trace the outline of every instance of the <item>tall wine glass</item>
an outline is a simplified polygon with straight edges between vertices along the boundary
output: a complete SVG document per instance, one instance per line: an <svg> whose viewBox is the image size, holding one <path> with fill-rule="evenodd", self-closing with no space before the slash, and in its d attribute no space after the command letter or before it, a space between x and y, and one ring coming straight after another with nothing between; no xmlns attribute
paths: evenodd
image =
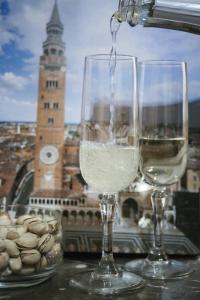
<svg viewBox="0 0 200 300"><path fill-rule="evenodd" d="M109 55L93 55L86 57L85 66L83 90L82 113L82 139L80 145L80 167L82 175L89 186L97 193L101 194L100 207L103 226L102 257L96 269L91 272L84 272L77 275L72 278L70 283L74 286L85 290L91 293L97 293L105 295L118 293L128 289L140 288L144 282L140 277L129 272L120 270L114 261L112 249L112 225L115 212L117 193L127 187L135 178L138 170L139 152L137 127L138 121L137 119L138 111L136 83L136 58L129 56L117 56L111 59Z"/></svg>
<svg viewBox="0 0 200 300"><path fill-rule="evenodd" d="M140 153L141 159L140 168L146 182L154 187L151 197L154 221L154 239L153 246L146 260L132 261L126 264L126 269L141 274L146 277L158 279L173 278L185 276L189 274L190 270L186 264L174 260L170 260L165 251L162 240L162 230L161 226L168 197L168 187L179 181L185 171L187 160L188 126L188 110L187 87L187 80L186 63L175 61L144 61L139 64L139 136Z"/></svg>

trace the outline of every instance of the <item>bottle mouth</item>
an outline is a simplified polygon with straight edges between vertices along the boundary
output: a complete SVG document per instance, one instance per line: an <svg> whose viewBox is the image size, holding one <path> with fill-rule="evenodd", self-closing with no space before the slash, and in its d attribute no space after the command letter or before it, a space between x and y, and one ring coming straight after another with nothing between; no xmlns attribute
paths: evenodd
<svg viewBox="0 0 200 300"><path fill-rule="evenodd" d="M116 11L113 15L120 23L126 21L131 25L132 25L132 17L134 13L135 7L135 1L133 0L119 0L118 11Z"/></svg>

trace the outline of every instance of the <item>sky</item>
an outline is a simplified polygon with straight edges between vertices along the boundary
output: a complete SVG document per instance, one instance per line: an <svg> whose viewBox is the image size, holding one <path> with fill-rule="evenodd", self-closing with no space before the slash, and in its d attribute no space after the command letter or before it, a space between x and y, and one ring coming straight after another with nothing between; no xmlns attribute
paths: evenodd
<svg viewBox="0 0 200 300"><path fill-rule="evenodd" d="M54 0L0 0L0 121L36 121L37 100L38 90L38 74L39 58L42 53L42 44L46 37L46 24L50 18L54 2ZM65 107L65 121L68 123L80 123L80 118L81 100L84 58L86 55L100 53L109 53L111 46L111 36L109 30L109 25L110 17L117 8L118 4L118 0L58 0L58 4L61 20L64 26L64 30L63 39L66 44L67 69L66 84ZM163 29L145 28L138 26L131 28L127 23L123 23L118 34L117 41L117 52L121 54L128 54L137 56L139 60L144 59L169 59L186 61L188 65L189 91L189 100L193 101L200 98L200 36L183 32Z"/></svg>

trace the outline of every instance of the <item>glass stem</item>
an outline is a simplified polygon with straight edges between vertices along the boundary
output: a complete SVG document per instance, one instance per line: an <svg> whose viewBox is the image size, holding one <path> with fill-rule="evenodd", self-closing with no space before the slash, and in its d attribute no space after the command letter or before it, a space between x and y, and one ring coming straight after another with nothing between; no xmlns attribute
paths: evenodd
<svg viewBox="0 0 200 300"><path fill-rule="evenodd" d="M159 261L164 261L168 262L169 261L163 245L162 224L163 226L165 208L167 203L167 199L168 199L165 189L161 190L156 190L152 193L151 198L153 212L153 216L154 234L153 247L150 252L148 256L148 259L152 261L158 262Z"/></svg>
<svg viewBox="0 0 200 300"><path fill-rule="evenodd" d="M100 207L103 226L103 230L102 251L102 256L98 266L95 271L94 271L92 276L96 278L99 277L111 276L111 275L115 276L119 276L120 272L117 267L114 261L112 246L112 229L116 206L116 195L110 194L104 194L101 200L100 201Z"/></svg>

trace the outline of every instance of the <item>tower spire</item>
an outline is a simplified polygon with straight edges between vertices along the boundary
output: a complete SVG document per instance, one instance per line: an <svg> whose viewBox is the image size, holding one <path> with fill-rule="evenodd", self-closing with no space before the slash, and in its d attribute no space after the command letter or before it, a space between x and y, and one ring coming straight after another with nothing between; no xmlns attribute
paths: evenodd
<svg viewBox="0 0 200 300"><path fill-rule="evenodd" d="M44 50L48 50L48 48L55 47L55 46L61 48L63 51L65 47L64 41L63 43L62 38L62 36L64 28L60 18L60 16L58 8L57 0L55 0L53 8L51 15L50 20L47 24L46 28L47 34L47 38L45 42L43 44L43 48Z"/></svg>
<svg viewBox="0 0 200 300"><path fill-rule="evenodd" d="M48 26L52 25L60 27L63 29L63 27L62 23L60 19L59 11L58 9L57 0L55 0L54 5L51 16L49 23L46 25Z"/></svg>

